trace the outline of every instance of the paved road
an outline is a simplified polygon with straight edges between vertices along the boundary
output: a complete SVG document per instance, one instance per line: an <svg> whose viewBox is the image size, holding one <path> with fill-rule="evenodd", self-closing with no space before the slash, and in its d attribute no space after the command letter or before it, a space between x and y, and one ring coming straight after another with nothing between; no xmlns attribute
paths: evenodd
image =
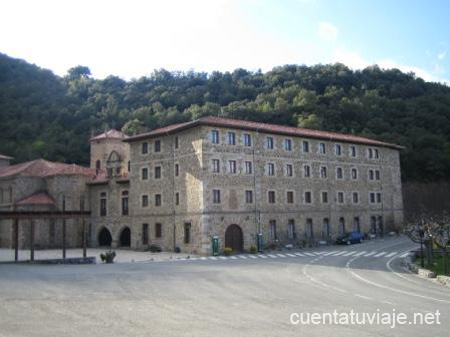
<svg viewBox="0 0 450 337"><path fill-rule="evenodd" d="M88 266L46 266L0 265L0 336L240 336L425 336L448 336L450 329L450 289L418 278L402 269L400 255L414 246L405 238L394 238L356 245L305 250L300 257L291 252L255 258L249 256L225 259L204 259L168 262L130 263ZM320 324L316 325L290 324L291 313L349 313L352 309L359 313L405 313L411 321L414 313L425 314L440 310L440 325L404 325L393 328L386 325Z"/></svg>

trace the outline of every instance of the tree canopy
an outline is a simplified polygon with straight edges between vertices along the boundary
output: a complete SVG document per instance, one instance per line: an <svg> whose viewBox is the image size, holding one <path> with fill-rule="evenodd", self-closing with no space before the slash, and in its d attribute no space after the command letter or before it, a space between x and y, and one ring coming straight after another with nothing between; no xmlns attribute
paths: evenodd
<svg viewBox="0 0 450 337"><path fill-rule="evenodd" d="M161 69L141 78L127 81L113 75L101 80L91 78L89 67L79 66L71 68L66 76L60 78L49 71L23 61L0 54L0 153L14 156L17 162L42 157L51 160L87 164L89 160L89 138L91 134L109 128L121 129L130 134L170 124L192 120L208 115L212 115L355 134L398 144L407 147L401 153L403 179L410 181L431 181L450 180L450 88L442 84L425 82L411 73L406 74L396 69L383 70L376 66L354 71L341 64L307 66L303 65L288 65L277 67L265 73L237 69L232 72L171 72Z"/></svg>

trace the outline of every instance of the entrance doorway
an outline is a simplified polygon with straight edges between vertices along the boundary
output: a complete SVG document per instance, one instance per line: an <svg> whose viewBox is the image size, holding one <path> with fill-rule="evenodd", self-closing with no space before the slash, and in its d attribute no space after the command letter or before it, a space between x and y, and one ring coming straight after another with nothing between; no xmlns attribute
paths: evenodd
<svg viewBox="0 0 450 337"><path fill-rule="evenodd" d="M129 227L125 227L122 231L120 237L120 246L123 247L130 247L131 239L131 234L130 229Z"/></svg>
<svg viewBox="0 0 450 337"><path fill-rule="evenodd" d="M227 228L225 235L225 247L229 247L230 248L235 252L242 252L243 250L243 235L242 230L239 225L233 224Z"/></svg>
<svg viewBox="0 0 450 337"><path fill-rule="evenodd" d="M99 246L104 247L111 247L112 237L109 230L105 227L104 226L100 232L99 231L98 240Z"/></svg>

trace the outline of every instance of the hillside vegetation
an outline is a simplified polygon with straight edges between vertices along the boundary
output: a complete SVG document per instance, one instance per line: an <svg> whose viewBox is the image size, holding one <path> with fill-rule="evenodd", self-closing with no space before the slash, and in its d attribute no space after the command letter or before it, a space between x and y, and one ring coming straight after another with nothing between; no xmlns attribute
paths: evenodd
<svg viewBox="0 0 450 337"><path fill-rule="evenodd" d="M403 179L409 181L441 181L450 179L450 88L444 85L426 82L412 74L405 74L398 70L383 70L375 66L356 72L341 64L308 66L298 65L280 66L266 73L238 69L230 73L215 72L211 73L155 71L149 76L127 81L114 76L101 80L91 78L89 68L80 66L70 69L66 76L60 77L29 63L0 54L0 153L14 156L17 162L41 157L51 160L87 164L89 159L89 136L111 127L121 129L130 134L174 123L192 120L207 115L213 115L356 134L399 144L407 147L402 153Z"/></svg>

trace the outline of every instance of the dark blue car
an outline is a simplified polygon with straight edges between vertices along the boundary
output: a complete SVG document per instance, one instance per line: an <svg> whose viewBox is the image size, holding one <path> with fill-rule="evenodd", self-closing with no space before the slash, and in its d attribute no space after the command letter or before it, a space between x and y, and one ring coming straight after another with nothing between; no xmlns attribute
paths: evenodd
<svg viewBox="0 0 450 337"><path fill-rule="evenodd" d="M346 233L340 236L336 239L336 244L345 244L349 245L355 243L362 243L364 238L364 235L361 233L356 231L351 233Z"/></svg>

